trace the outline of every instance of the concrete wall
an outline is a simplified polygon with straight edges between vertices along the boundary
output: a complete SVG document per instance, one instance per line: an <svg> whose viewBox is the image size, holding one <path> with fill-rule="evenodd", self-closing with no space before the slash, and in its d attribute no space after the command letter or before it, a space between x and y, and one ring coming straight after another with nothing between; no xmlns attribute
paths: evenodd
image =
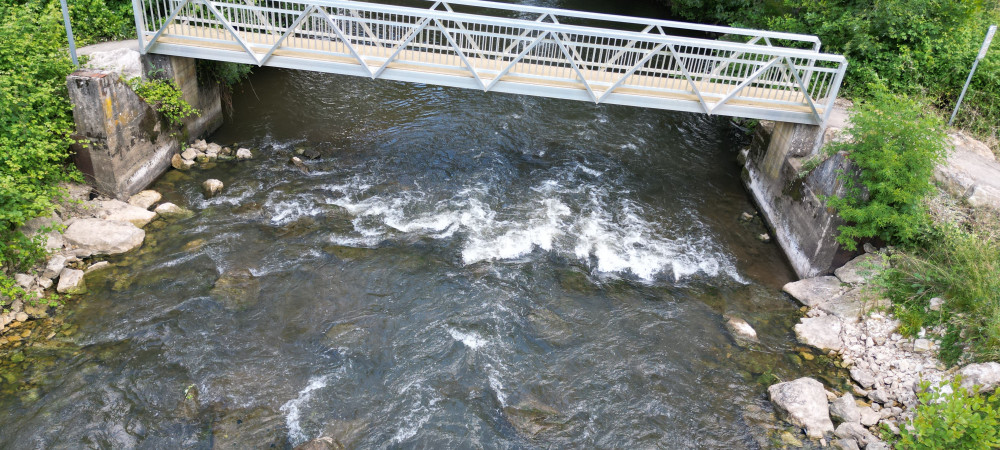
<svg viewBox="0 0 1000 450"><path fill-rule="evenodd" d="M201 116L187 119L182 127L174 127L140 98L122 81L117 73L104 70L80 69L68 76L67 81L78 137L86 142L75 146L77 165L92 185L105 195L125 199L146 187L169 168L172 156L180 151L181 143L214 131L223 122L218 86L206 88L198 85L194 60L183 58L157 56L144 61L144 66L156 70L161 76L173 79L181 89L186 100L201 111Z"/></svg>
<svg viewBox="0 0 1000 450"><path fill-rule="evenodd" d="M823 139L817 126L783 123L763 122L756 131L751 146L741 154L742 176L744 183L789 261L801 279L830 273L852 257L854 253L841 250L835 240L838 225L844 224L835 213L824 206L820 197L843 194L844 186L838 179L839 172L855 170L844 155L835 155L825 160L805 176L802 169L804 163L818 153Z"/></svg>

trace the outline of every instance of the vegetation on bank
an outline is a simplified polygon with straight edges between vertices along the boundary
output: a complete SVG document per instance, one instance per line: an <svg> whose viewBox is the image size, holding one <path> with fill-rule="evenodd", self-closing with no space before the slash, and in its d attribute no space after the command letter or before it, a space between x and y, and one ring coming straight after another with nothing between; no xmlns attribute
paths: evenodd
<svg viewBox="0 0 1000 450"><path fill-rule="evenodd" d="M28 294L14 283L13 274L28 270L45 257L44 236L28 237L18 229L31 219L51 213L64 192L59 183L82 179L69 160L69 147L72 143L73 121L66 85L66 76L74 69L67 53L67 41L58 0L0 0L0 156L0 238L0 311L16 298L28 298ZM135 29L131 2L127 0L73 0L68 3L77 46L110 40L134 38ZM166 81L130 82L139 95L175 123L181 118L194 112L180 97L176 88ZM210 75L202 81L222 83L226 88L248 76L250 67L231 63L209 63L199 68Z"/></svg>
<svg viewBox="0 0 1000 450"><path fill-rule="evenodd" d="M988 397L979 395L975 392L969 392L956 381L933 388L926 382L921 385L922 393L918 394L919 402L911 427L902 428L898 440L890 433L883 433L883 437L894 444L895 448L920 450L943 449L988 449L1000 447L1000 393L994 393Z"/></svg>

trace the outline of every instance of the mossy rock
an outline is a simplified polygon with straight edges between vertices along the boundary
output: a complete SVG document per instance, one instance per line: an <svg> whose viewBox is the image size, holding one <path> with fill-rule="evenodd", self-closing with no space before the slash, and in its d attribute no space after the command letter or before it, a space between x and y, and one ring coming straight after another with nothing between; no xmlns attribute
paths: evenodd
<svg viewBox="0 0 1000 450"><path fill-rule="evenodd" d="M254 305L258 302L261 289L260 281L255 277L246 269L237 269L228 271L218 278L210 292L211 297L219 302L228 309L233 310L242 310Z"/></svg>

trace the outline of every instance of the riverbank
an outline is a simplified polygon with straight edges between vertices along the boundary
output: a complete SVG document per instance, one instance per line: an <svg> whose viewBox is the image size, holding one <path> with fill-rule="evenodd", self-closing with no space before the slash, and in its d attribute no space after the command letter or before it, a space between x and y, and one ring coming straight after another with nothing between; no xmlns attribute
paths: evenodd
<svg viewBox="0 0 1000 450"><path fill-rule="evenodd" d="M881 438L895 439L911 423L920 404L919 397L927 388L951 393L951 382L957 378L965 389L988 393L1000 386L1000 362L971 363L965 358L949 369L937 356L945 343L948 331L942 323L921 328L910 336L903 336L903 323L892 314L894 304L883 296L885 287L868 284L894 263L892 248L877 249L866 244L865 252L835 271L834 275L809 278L786 284L783 290L801 304L804 316L793 329L798 340L825 353L850 372L851 384L846 390L833 388L808 377L771 386L768 392L775 405L793 425L803 428L808 437L846 449L866 448L873 449L888 448ZM971 216L998 213L1000 203L995 186L1000 167L987 146L960 133L951 133L949 138L952 149L947 158L934 172L939 189L926 203L938 226L965 226ZM947 299L935 296L926 307L926 314L943 314ZM850 139L840 130L832 130L832 139Z"/></svg>
<svg viewBox="0 0 1000 450"><path fill-rule="evenodd" d="M0 315L0 348L18 349L21 338L27 338L31 333L24 336L25 322L53 317L75 296L87 293L87 276L111 267L108 258L134 251L144 245L146 234L143 229L158 220L168 221L189 216L193 213L185 208L162 200L162 194L153 190L145 190L133 196L126 202L101 196L88 185L67 182L63 187L67 193L51 215L31 220L20 229L26 236L36 236L44 232L45 248L50 254L44 261L24 273L16 273L13 278L28 294L30 299L17 299L9 303L8 310ZM181 154L174 156L174 167L185 171L197 165L211 169L215 164L253 159L252 152L244 147L236 150L199 139ZM206 179L203 183L204 196L211 197L218 194L224 186L220 180Z"/></svg>

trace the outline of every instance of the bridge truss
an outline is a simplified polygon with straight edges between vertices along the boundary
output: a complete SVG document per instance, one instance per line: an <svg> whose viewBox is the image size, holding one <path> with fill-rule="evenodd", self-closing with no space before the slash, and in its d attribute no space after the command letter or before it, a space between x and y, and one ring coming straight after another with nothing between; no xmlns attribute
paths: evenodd
<svg viewBox="0 0 1000 450"><path fill-rule="evenodd" d="M234 62L511 93L819 125L825 125L848 64L842 56L820 53L820 40L813 36L684 23L472 0L412 0L418 7L346 0L133 0L141 52Z"/></svg>

